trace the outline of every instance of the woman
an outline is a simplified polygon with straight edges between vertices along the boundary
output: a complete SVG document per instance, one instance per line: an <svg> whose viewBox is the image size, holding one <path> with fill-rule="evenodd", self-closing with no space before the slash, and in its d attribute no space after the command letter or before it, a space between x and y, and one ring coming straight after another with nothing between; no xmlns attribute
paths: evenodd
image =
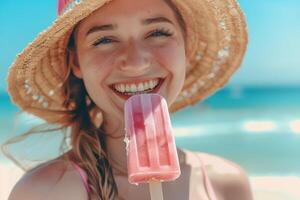
<svg viewBox="0 0 300 200"><path fill-rule="evenodd" d="M59 124L62 128L71 127L70 148L59 157L36 167L27 172L16 185L10 195L9 200L30 199L70 199L74 200L95 199L150 199L148 184L130 185L127 179L127 164L124 137L124 102L130 96L137 93L157 93L165 98L171 111L174 112L188 105L193 104L210 95L224 85L240 64L246 48L247 36L244 19L238 5L232 0L207 1L203 0L112 0L86 0L84 1L59 1L59 16L55 23L44 32L19 55L10 69L8 81L10 94L14 102L25 111L32 113L52 124ZM175 181L163 183L164 199L187 199L250 200L252 197L248 179L243 169L234 163L216 156L198 152L193 152L177 148L182 175Z"/></svg>

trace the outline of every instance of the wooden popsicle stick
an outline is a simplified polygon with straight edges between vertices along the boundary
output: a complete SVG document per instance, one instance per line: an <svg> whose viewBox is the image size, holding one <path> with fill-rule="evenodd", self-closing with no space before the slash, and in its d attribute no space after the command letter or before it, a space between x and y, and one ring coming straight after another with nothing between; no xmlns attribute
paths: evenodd
<svg viewBox="0 0 300 200"><path fill-rule="evenodd" d="M149 186L150 190L151 200L163 200L163 197L162 186L161 182L149 182Z"/></svg>

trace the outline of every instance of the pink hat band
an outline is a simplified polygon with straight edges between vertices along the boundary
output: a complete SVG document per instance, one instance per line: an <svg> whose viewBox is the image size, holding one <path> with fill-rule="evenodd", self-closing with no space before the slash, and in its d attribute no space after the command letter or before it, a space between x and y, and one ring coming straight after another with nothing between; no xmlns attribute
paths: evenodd
<svg viewBox="0 0 300 200"><path fill-rule="evenodd" d="M61 15L70 10L73 8L75 8L73 7L81 2L81 0L58 0L58 10L57 8L58 15Z"/></svg>

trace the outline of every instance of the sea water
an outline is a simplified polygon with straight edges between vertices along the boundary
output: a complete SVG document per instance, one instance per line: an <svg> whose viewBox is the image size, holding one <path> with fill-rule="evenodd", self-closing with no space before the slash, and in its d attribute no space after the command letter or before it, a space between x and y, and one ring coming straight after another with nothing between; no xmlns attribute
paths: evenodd
<svg viewBox="0 0 300 200"><path fill-rule="evenodd" d="M300 88L296 87L282 88L278 87L268 88L254 87L242 88L237 87L233 88L225 88L219 91L212 96L197 104L190 106L171 115L171 119L174 130L177 146L187 149L209 153L217 155L233 161L240 165L251 175L300 175ZM16 117L16 113L20 111L10 102L9 96L3 92L0 96L0 144L4 142L13 133L19 134L27 130L34 125L43 122L32 115L24 113ZM37 157L51 154L56 155L59 147L57 141L61 140L60 134L54 133L50 136L43 136L41 135L31 138L27 142L28 149L34 145L35 153ZM0 162L4 162L8 160L0 155ZM38 141L47 141L47 143L42 143L39 145ZM19 149L20 153L27 149Z"/></svg>

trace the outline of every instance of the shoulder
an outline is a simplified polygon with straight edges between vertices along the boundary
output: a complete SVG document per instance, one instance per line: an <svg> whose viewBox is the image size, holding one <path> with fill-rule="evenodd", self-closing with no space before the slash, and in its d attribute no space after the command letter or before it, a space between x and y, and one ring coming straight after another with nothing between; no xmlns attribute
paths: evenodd
<svg viewBox="0 0 300 200"><path fill-rule="evenodd" d="M70 163L62 160L53 160L43 164L28 172L20 179L14 187L9 197L9 200L28 200L53 199L60 200L67 199L80 200L84 200L88 198L80 176Z"/></svg>
<svg viewBox="0 0 300 200"><path fill-rule="evenodd" d="M203 161L205 170L208 176L211 181L212 185L216 192L226 200L241 200L239 199L247 200L251 200L253 199L251 191L251 188L247 174L243 168L237 164L231 161L221 157L215 155L204 153L188 151L184 151L188 154L199 157ZM191 165L195 167L197 164L193 164L193 160L192 159Z"/></svg>

